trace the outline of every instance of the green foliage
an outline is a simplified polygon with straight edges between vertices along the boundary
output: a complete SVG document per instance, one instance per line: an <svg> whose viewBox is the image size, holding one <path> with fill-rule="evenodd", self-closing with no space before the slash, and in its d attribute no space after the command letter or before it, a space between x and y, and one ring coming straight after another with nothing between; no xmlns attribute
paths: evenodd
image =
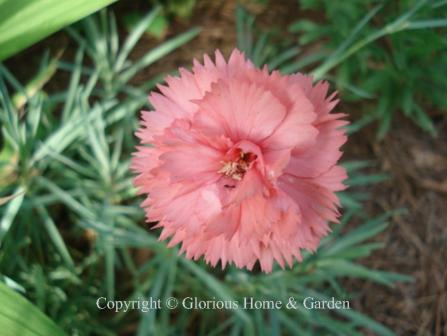
<svg viewBox="0 0 447 336"><path fill-rule="evenodd" d="M149 0L148 2L152 4L155 7L161 7L162 9L151 24L147 28L145 32L152 36L159 39L163 38L166 34L170 25L174 18L188 19L191 15L196 4L196 0ZM124 16L124 24L128 29L132 29L138 20L139 21L142 17L141 11L131 11Z"/></svg>
<svg viewBox="0 0 447 336"><path fill-rule="evenodd" d="M128 83L135 74L197 35L197 30L192 30L165 42L149 51L138 62L132 62L128 56L155 14L156 10L140 22L120 47L114 17L111 13L103 12L98 16L89 18L69 31L80 44L73 63L45 57L38 73L27 85L21 85L6 67L0 65L0 116L2 135L0 154L1 198L9 196L0 210L0 269L2 274L22 288L27 296L71 334L76 335L100 334L111 335L120 321L116 319L102 321L94 300L102 293L113 299L117 288L124 291L129 285L117 286L116 272L134 272L129 284L139 286L139 281L131 257L132 247L148 247L158 244L157 240L136 224L144 219L131 182L129 163L134 144L133 134L139 109L147 103L147 89L153 86L157 80L150 78L139 87ZM70 78L66 87L59 92L46 93L42 87L54 74L55 63L59 72L68 71ZM86 60L86 54L92 59Z"/></svg>
<svg viewBox="0 0 447 336"><path fill-rule="evenodd" d="M162 6L166 15L170 17L179 17L185 19L192 15L192 13L196 5L196 0L146 0L154 6Z"/></svg>
<svg viewBox="0 0 447 336"><path fill-rule="evenodd" d="M302 50L298 47L293 45L293 41L282 36L278 30L272 29L268 31L262 31L258 30L255 21L255 17L245 10L241 5L236 8L236 21L237 43L239 49L244 52L247 57L257 66L262 66L267 65L271 71L277 69L284 73L297 71L300 67L305 65L295 61L296 57L301 54Z"/></svg>
<svg viewBox="0 0 447 336"><path fill-rule="evenodd" d="M361 1L303 0L299 2L303 9L314 10L324 14L324 22L301 18L290 25L289 31L295 38L289 36L275 29L260 31L255 24L255 18L239 5L236 12L238 47L257 65L269 64L269 69L276 69L286 74L300 71L311 72L316 80L323 78L333 81L346 102L366 101L363 115L350 126L349 131L354 132L374 121L379 122L378 137L383 138L390 129L394 115L400 112L432 135L436 135L436 129L427 111L445 111L447 107L444 97L447 86L444 76L447 71L447 39L439 32L447 27L447 1L408 0L399 2L375 0Z"/></svg>
<svg viewBox="0 0 447 336"><path fill-rule="evenodd" d="M162 13L158 13L158 14L147 28L146 33L159 39L163 38L166 34L168 29L169 23L167 17ZM123 20L126 27L131 31L140 20L141 20L142 16L139 12L130 12L124 16Z"/></svg>
<svg viewBox="0 0 447 336"><path fill-rule="evenodd" d="M158 241L156 235L143 227L144 215L132 184L129 165L135 142L132 135L136 127L137 112L145 105L147 92L158 80L153 77L138 87L131 83L133 76L195 36L199 32L194 29L165 42L149 51L138 61L129 60L129 55L160 9L155 9L139 22L121 45L119 41L114 15L105 11L69 29L70 34L80 44L73 61L44 57L36 76L26 85L22 85L6 67L0 65L0 117L2 134L0 153L1 198L4 202L0 209L0 262L1 282L22 293L70 335L114 335L123 332L145 335L174 335L190 333L201 335L334 335L360 335L363 329L382 335L392 335L392 331L359 312L352 310L325 311L304 309L301 304L294 310L210 310L162 309L148 313L132 311L107 314L96 307L96 299L102 296L124 300L138 300L142 298L195 297L201 300L235 300L242 302L244 297L285 302L292 296L299 303L306 297L352 299L359 295L343 288L343 279L358 278L390 286L396 281L408 281L409 277L365 267L358 263L358 259L368 256L383 244L368 241L387 228L388 214L371 219L364 214L362 204L369 196L364 187L379 182L387 176L366 174L362 171L372 163L366 162L349 162L345 164L350 176L348 183L353 189L339 194L345 210L340 224L334 225L332 234L324 240L315 254L304 253L302 262L287 270L282 270L276 265L272 273L249 272L232 267L222 270L210 268L201 261L196 263L177 255L178 250ZM254 53L257 62L275 62L272 67L296 66L292 51L275 60L276 50L270 54ZM69 76L66 86L59 91L46 92L44 84L60 73ZM14 303L2 301L2 309L8 311L14 307ZM250 52L264 49L259 47L244 49ZM140 253L144 254L143 260L134 256ZM240 19L238 28L247 23ZM355 224L355 230L346 228Z"/></svg>
<svg viewBox="0 0 447 336"><path fill-rule="evenodd" d="M141 57L135 62L130 61L128 57L146 30L156 19L162 8L157 7L141 19L135 26L121 46L119 44L116 20L113 14L108 14L105 11L101 12L98 19L91 17L84 20L79 27L80 31L75 29L69 29L70 34L87 53L95 65L95 74L101 82L102 85L100 95L112 97L120 93L126 93L141 97L145 96L145 91L150 88L155 84L154 80L148 81L146 85L141 88L134 88L128 84L134 76L145 68L154 63L180 46L195 37L199 32L199 28L193 28L182 34L176 36L149 51Z"/></svg>
<svg viewBox="0 0 447 336"><path fill-rule="evenodd" d="M63 336L66 334L35 306L25 299L19 294L15 292L4 284L0 282L0 300L2 304L0 307L0 324L3 336L14 336L18 335L29 336L37 336L46 335Z"/></svg>
<svg viewBox="0 0 447 336"><path fill-rule="evenodd" d="M380 1L376 0L360 1L337 1L323 0L313 1L301 0L301 7L324 12L326 20L318 23L305 19L297 21L290 26L290 31L298 34L302 45L325 42L324 47L329 53L328 57L313 73L317 79L324 76L335 82L336 86L342 89L344 99L354 101L370 99L371 103L364 116L352 128L357 129L375 120L379 121L378 137L383 138L391 127L393 117L397 112L401 112L430 134L436 135L436 129L428 114L429 110L445 110L447 106L444 96L447 86L443 74L447 72L447 39L440 33L439 29L445 32L447 9L447 3L443 1Z"/></svg>
<svg viewBox="0 0 447 336"><path fill-rule="evenodd" d="M52 0L0 0L0 61L14 54L45 37L70 24L108 5L117 0L72 0L68 1Z"/></svg>

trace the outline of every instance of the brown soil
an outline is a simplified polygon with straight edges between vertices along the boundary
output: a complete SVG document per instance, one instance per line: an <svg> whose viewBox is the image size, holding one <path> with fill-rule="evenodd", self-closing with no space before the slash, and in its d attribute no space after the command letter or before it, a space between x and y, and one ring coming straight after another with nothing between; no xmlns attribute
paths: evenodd
<svg viewBox="0 0 447 336"><path fill-rule="evenodd" d="M237 1L233 0L228 1L224 0L199 0L193 12L192 17L187 20L176 19L171 25L168 33L168 37L185 31L192 27L201 27L201 32L195 39L180 48L157 64L138 74L135 79L136 83L146 81L152 76L161 72L167 72L181 66L190 66L192 58L196 58L201 61L204 54L213 55L217 48L227 57L236 46L235 12ZM252 0L238 1L253 14L258 15L256 22L265 27L284 27L294 21L298 8L295 0L287 0L272 2L266 7ZM132 57L137 58L147 52L149 46L159 42L146 37L142 39L133 52ZM290 8L294 8L296 13L290 12Z"/></svg>
<svg viewBox="0 0 447 336"><path fill-rule="evenodd" d="M436 139L421 131L408 121L399 119L383 142L379 143L365 131L357 135L366 137L371 146L356 148L360 150L368 150L375 159L380 162L381 170L390 174L391 178L377 186L368 207L372 214L379 214L394 209L406 209L406 214L393 216L389 228L375 240L385 242L385 247L363 262L369 266L388 271L411 275L415 280L410 283L399 283L392 289L370 283L357 281L352 284L361 295L355 304L357 308L386 325L400 335L447 335L447 272L446 268L447 252L445 245L447 241L447 135L447 119L445 118L436 124L440 135ZM348 150L357 146L353 140L348 146Z"/></svg>

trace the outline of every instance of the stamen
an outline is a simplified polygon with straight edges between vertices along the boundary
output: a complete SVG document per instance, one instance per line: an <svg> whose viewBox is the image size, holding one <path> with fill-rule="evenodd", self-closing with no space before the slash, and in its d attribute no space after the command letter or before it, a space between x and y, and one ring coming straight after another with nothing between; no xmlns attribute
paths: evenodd
<svg viewBox="0 0 447 336"><path fill-rule="evenodd" d="M233 161L221 161L223 167L217 172L223 174L235 180L240 181L243 177L246 172L250 167L251 162L252 162L256 159L256 155L249 153L245 153L241 151L239 160Z"/></svg>

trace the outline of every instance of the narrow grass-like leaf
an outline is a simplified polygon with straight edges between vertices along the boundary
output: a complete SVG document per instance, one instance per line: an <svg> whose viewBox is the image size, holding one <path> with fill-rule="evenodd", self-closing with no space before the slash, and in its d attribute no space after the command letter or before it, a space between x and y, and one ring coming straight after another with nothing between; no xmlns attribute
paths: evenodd
<svg viewBox="0 0 447 336"><path fill-rule="evenodd" d="M282 73L287 74L294 73L314 63L319 61L327 56L327 52L315 52L305 56L304 56L295 62L289 63L283 65L279 68Z"/></svg>
<svg viewBox="0 0 447 336"><path fill-rule="evenodd" d="M446 27L447 25L447 19L432 19L434 20L429 20L413 21L408 24L406 28L407 29L418 29L437 28Z"/></svg>
<svg viewBox="0 0 447 336"><path fill-rule="evenodd" d="M254 48L252 56L252 60L256 66L262 66L264 62L264 60L266 56L266 47L268 42L269 36L269 34L264 32L261 35L257 40Z"/></svg>
<svg viewBox="0 0 447 336"><path fill-rule="evenodd" d="M111 245L107 240L105 248L104 246L105 256L106 281L106 284L105 282L107 292L107 296L109 300L113 300L115 296L115 250L113 245L113 241L110 241ZM112 237L109 238L113 239Z"/></svg>
<svg viewBox="0 0 447 336"><path fill-rule="evenodd" d="M334 53L329 56L329 59L334 58L335 58L346 50L360 32L373 17L383 8L383 4L380 4L375 7L366 14L362 20L361 19L354 29L351 32L349 36L344 40L334 52Z"/></svg>
<svg viewBox="0 0 447 336"><path fill-rule="evenodd" d="M38 211L41 216L49 237L52 242L56 248L66 265L69 269L74 270L75 266L67 247L60 233L53 220L49 215L45 208L41 207L38 207Z"/></svg>
<svg viewBox="0 0 447 336"><path fill-rule="evenodd" d="M194 28L165 42L161 45L153 49L146 54L138 61L128 69L123 72L120 76L122 83L125 83L131 79L137 72L160 59L164 56L168 54L182 45L186 43L196 36L200 32L200 28Z"/></svg>
<svg viewBox="0 0 447 336"><path fill-rule="evenodd" d="M55 151L56 153L60 153L78 137L84 134L86 129L85 126L97 117L101 113L106 110L115 105L115 101L108 101L103 105L99 105L94 106L87 116L75 116L72 120L68 121L57 131L50 136L39 148L34 154L32 158L33 163L42 159L49 154L50 151Z"/></svg>
<svg viewBox="0 0 447 336"><path fill-rule="evenodd" d="M276 69L285 62L298 55L301 51L302 50L298 47L293 47L286 50L274 58L269 64L269 69Z"/></svg>
<svg viewBox="0 0 447 336"><path fill-rule="evenodd" d="M0 222L0 244L8 231L14 220L22 204L24 198L25 190L24 186L19 186L14 193L15 197L6 205L6 209Z"/></svg>
<svg viewBox="0 0 447 336"><path fill-rule="evenodd" d="M12 102L16 109L19 109L23 107L29 99L31 97L35 95L52 77L56 73L58 61L62 53L60 52L33 77L30 81L24 88L24 92L19 92L15 94L12 98Z"/></svg>
<svg viewBox="0 0 447 336"><path fill-rule="evenodd" d="M194 274L200 281L220 298L225 301L234 301L234 295L229 289L225 287L224 283L221 283L211 275L204 270L193 262L184 258L180 258L181 263ZM254 334L254 328L253 323L251 319L247 313L242 310L238 309L234 311L235 315L239 317L244 323L247 328L247 334L252 335Z"/></svg>
<svg viewBox="0 0 447 336"><path fill-rule="evenodd" d="M377 30L348 47L343 44L343 48L312 72L313 76L317 80L321 79L327 72L340 63L367 45L375 41L384 36L408 29L410 23L408 20L428 1L424 0L420 0L409 10L390 23L389 23L382 28ZM366 20L360 21L363 25L370 19L368 14ZM356 27L351 35L356 36L358 28Z"/></svg>
<svg viewBox="0 0 447 336"><path fill-rule="evenodd" d="M160 263L154 276L153 280L151 284L151 289L148 298L160 298L163 286L165 285L169 271L172 261L168 259L164 262ZM156 316L155 312L151 314L143 314L138 330L137 336L149 336L155 334L159 334L161 331L157 331L155 326Z"/></svg>
<svg viewBox="0 0 447 336"><path fill-rule="evenodd" d="M42 177L37 177L37 182L43 187L47 189L51 192L70 208L81 216L87 218L94 219L95 217L93 212L89 209L84 206L67 192L68 191L63 190L58 186L46 178Z"/></svg>
<svg viewBox="0 0 447 336"><path fill-rule="evenodd" d="M341 251L347 248L370 238L376 235L387 227L386 219L391 215L386 213L385 215L378 217L368 221L356 229L341 237L334 241L334 244L329 248L325 252L326 255L332 255Z"/></svg>
<svg viewBox="0 0 447 336"><path fill-rule="evenodd" d="M131 32L126 39L120 52L115 63L115 71L120 71L122 68L127 58L134 47L138 41L160 12L162 7L156 7L144 17L141 20L134 28Z"/></svg>
<svg viewBox="0 0 447 336"><path fill-rule="evenodd" d="M346 183L350 186L357 186L375 184L383 181L389 178L390 177L386 174L375 174L371 175L361 175L350 177Z"/></svg>
<svg viewBox="0 0 447 336"><path fill-rule="evenodd" d="M393 280L388 277L386 272L379 271L368 268L358 264L353 263L347 260L341 259L325 259L323 260L317 261L316 266L323 269L330 274L331 277L336 276L340 276L354 278L359 278L368 279L387 286L393 286Z"/></svg>
<svg viewBox="0 0 447 336"><path fill-rule="evenodd" d="M82 64L84 53L84 48L80 47L76 53L75 62L71 70L71 74L70 83L67 90L67 94L64 105L62 113L62 121L66 121L70 116L71 110L72 112L74 101L75 103L76 94L78 91L78 86L80 82L82 70L83 70ZM61 66L60 62L58 66Z"/></svg>
<svg viewBox="0 0 447 336"><path fill-rule="evenodd" d="M378 335L385 336L395 336L394 332L389 329L381 324L358 312L353 310L343 309L338 311L338 313L343 315L349 318L356 324L360 326L364 327L374 332Z"/></svg>

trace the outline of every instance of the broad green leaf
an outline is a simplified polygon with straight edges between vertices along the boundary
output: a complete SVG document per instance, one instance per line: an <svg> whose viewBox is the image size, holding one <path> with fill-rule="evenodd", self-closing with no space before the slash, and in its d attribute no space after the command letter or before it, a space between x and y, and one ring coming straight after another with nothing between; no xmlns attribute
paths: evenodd
<svg viewBox="0 0 447 336"><path fill-rule="evenodd" d="M2 336L15 336L19 335L24 336L44 336L48 335L55 336L61 336L66 335L58 326L35 306L19 294L15 292L4 284L0 282L0 328Z"/></svg>
<svg viewBox="0 0 447 336"><path fill-rule="evenodd" d="M114 2L116 0L73 0L69 1L51 0L5 0L0 2L0 61L1 61L45 37L70 24Z"/></svg>

